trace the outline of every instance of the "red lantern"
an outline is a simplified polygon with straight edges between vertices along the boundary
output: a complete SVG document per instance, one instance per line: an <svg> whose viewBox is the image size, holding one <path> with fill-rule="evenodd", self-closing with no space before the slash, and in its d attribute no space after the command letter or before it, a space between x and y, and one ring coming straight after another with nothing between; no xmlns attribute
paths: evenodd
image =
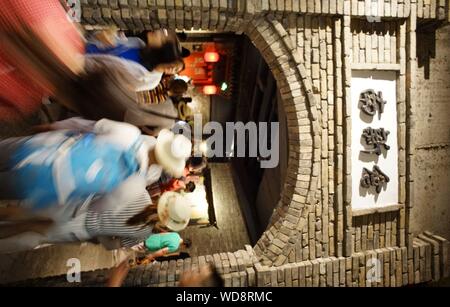
<svg viewBox="0 0 450 307"><path fill-rule="evenodd" d="M208 51L210 52L205 52L204 57L205 62L214 63L218 62L220 58L219 53L218 53L214 51Z"/></svg>
<svg viewBox="0 0 450 307"><path fill-rule="evenodd" d="M215 95L217 92L217 87L214 85L207 85L203 87L203 93L206 95Z"/></svg>

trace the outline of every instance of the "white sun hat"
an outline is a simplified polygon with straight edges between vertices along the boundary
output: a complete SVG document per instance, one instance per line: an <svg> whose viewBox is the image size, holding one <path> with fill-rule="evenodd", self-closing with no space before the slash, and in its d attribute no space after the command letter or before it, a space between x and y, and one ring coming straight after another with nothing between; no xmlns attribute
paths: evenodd
<svg viewBox="0 0 450 307"><path fill-rule="evenodd" d="M174 177L177 178L182 177L186 162L186 161L191 155L192 148L192 144L190 140L184 136L180 134L175 135L173 132L167 129L162 129L158 135L157 142L155 148L155 157L159 165L161 165L165 172Z"/></svg>
<svg viewBox="0 0 450 307"><path fill-rule="evenodd" d="M159 219L162 224L171 230L177 232L182 230L187 227L191 216L191 207L186 197L179 193L169 191L162 194L158 202L158 206L157 210Z"/></svg>

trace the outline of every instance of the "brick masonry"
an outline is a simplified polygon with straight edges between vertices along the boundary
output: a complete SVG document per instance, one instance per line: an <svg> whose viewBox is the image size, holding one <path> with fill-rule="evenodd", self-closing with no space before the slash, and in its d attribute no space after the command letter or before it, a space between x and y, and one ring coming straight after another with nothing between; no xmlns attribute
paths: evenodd
<svg viewBox="0 0 450 307"><path fill-rule="evenodd" d="M189 270L196 270L204 264L211 263L215 265L225 280L225 286L242 287L252 286L265 287L289 286L346 287L396 287L427 282L449 276L448 254L449 250L449 241L425 231L414 240L412 250L412 257L408 257L408 249L404 247L390 247L374 249L366 252L355 253L348 257L327 257L270 267L261 265L252 248L247 245L245 249L232 253L223 253L175 261L156 263L131 269L124 283L124 287L150 286L155 287L177 286L180 277L183 272ZM109 270L96 270L82 273L81 278L83 283L67 283L66 276L43 278L14 283L8 286L84 286L98 286L104 285L109 275Z"/></svg>
<svg viewBox="0 0 450 307"><path fill-rule="evenodd" d="M398 286L422 282L448 275L448 241L428 233L414 238L410 228L410 215L413 208L415 178L410 163L414 156L414 94L417 63L415 51L417 23L437 26L449 21L449 1L418 1L414 0L376 1L347 0L343 1L270 1L266 0L238 1L98 1L82 1L84 24L88 27L115 24L121 28L138 31L168 27L180 29L207 29L246 34L260 51L273 73L282 98L288 122L289 160L283 194L268 227L256 245L240 253L241 257L246 253L253 263L239 266L236 253L224 253L194 258L175 263L164 263L136 270L127 281L127 285L175 285L180 268L196 267L205 261L220 262L227 286L259 285L330 286L370 286L375 285ZM350 120L351 116L349 106L351 71L359 67L367 69L394 69L398 71L397 90L399 134L399 208L391 212L352 216L351 201ZM383 279L372 284L367 282L366 273L372 270L367 264L373 256L382 264ZM374 16L381 18L384 23L372 23Z"/></svg>

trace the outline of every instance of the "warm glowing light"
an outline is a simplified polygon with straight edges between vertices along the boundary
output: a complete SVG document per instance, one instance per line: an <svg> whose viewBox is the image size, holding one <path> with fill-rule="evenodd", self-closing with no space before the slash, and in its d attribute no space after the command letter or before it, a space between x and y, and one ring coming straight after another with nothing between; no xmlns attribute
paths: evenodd
<svg viewBox="0 0 450 307"><path fill-rule="evenodd" d="M203 184L198 184L197 182L195 191L194 192L185 194L186 199L187 198L192 210L191 213L191 219L208 219L208 209L209 207L206 196L206 192L205 188Z"/></svg>
<svg viewBox="0 0 450 307"><path fill-rule="evenodd" d="M207 62L214 63L219 61L220 57L218 53L217 52L213 52L209 51L211 52L205 52L204 57L205 62Z"/></svg>
<svg viewBox="0 0 450 307"><path fill-rule="evenodd" d="M214 85L207 85L203 87L203 93L206 95L215 95L217 92L217 87Z"/></svg>
<svg viewBox="0 0 450 307"><path fill-rule="evenodd" d="M203 155L206 156L207 154L207 150L208 150L206 141L204 141L200 143L199 147L200 153L201 151Z"/></svg>

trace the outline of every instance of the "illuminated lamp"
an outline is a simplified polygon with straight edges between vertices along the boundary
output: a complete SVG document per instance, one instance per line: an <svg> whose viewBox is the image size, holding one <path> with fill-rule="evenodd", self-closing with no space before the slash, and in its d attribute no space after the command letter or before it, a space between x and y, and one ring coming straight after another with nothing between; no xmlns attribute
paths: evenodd
<svg viewBox="0 0 450 307"><path fill-rule="evenodd" d="M204 156L206 156L208 151L208 147L206 141L204 141L200 143L199 147L199 151L201 151Z"/></svg>
<svg viewBox="0 0 450 307"><path fill-rule="evenodd" d="M203 87L203 93L206 95L215 95L217 92L217 87L214 85L207 85Z"/></svg>
<svg viewBox="0 0 450 307"><path fill-rule="evenodd" d="M204 57L205 62L214 63L218 62L220 58L219 54L218 53L213 51L208 51L210 52L205 52Z"/></svg>

